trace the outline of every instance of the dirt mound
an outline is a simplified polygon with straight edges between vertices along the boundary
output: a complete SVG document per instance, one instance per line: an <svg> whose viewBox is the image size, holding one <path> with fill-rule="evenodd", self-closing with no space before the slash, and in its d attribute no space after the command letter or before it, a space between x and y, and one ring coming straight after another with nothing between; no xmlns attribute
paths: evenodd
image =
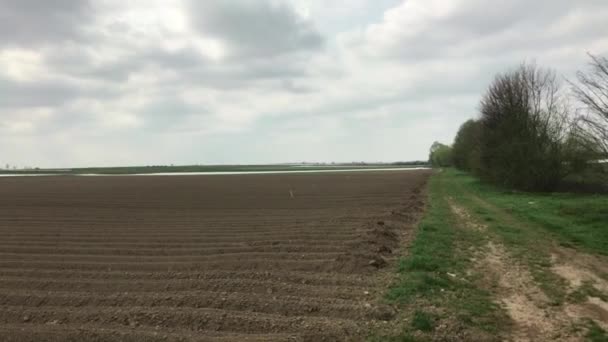
<svg viewBox="0 0 608 342"><path fill-rule="evenodd" d="M395 253L397 249L404 245L405 235L413 230L409 218L405 219L404 210L401 210L399 215L393 213L385 219L379 220L365 224L363 229L359 237L351 243L347 252L337 257L333 264L333 270L340 272L355 273L369 273L385 267L390 264L388 262L396 257ZM411 218L417 215L412 213Z"/></svg>

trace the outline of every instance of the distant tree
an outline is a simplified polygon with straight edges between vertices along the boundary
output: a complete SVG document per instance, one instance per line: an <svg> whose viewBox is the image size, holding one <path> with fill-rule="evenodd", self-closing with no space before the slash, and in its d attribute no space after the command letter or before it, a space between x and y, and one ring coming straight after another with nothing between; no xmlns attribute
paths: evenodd
<svg viewBox="0 0 608 342"><path fill-rule="evenodd" d="M481 101L481 124L480 147L481 173L484 178L502 185L527 190L554 190L563 175L562 144L568 126L567 107L561 94L560 86L554 71L540 68L533 64L522 64L519 68L507 73L497 75Z"/></svg>
<svg viewBox="0 0 608 342"><path fill-rule="evenodd" d="M460 126L452 148L452 157L454 166L462 170L463 170L475 173L479 173L480 169L480 146L481 122L477 120L468 120Z"/></svg>
<svg viewBox="0 0 608 342"><path fill-rule="evenodd" d="M577 119L578 132L580 136L581 140L589 151L599 152L601 156L596 156L596 158L608 158L608 58L596 56L590 54L591 61L589 70L585 72L580 71L577 73L578 83L571 83L575 94L580 101L585 105L584 112Z"/></svg>
<svg viewBox="0 0 608 342"><path fill-rule="evenodd" d="M440 167L446 167L452 165L452 150L449 146L442 144L438 142L434 142L430 148L429 161L433 166Z"/></svg>

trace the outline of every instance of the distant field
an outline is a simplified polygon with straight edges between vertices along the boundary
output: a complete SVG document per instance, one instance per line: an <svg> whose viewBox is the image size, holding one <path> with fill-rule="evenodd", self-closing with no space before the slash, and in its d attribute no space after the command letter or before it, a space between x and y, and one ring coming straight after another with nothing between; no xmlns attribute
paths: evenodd
<svg viewBox="0 0 608 342"><path fill-rule="evenodd" d="M376 169L399 168L407 168L423 166L428 166L424 163L393 163L389 164L329 164L325 165L303 164L282 164L260 165L203 165L181 166L144 166L122 167L79 168L63 169L18 170L0 170L0 174L102 174L142 174L165 173L185 173L208 172L248 172L271 171L331 170L340 169L346 170L357 169Z"/></svg>
<svg viewBox="0 0 608 342"><path fill-rule="evenodd" d="M413 237L413 225L423 208L423 189L431 171L421 171L171 177L0 177L0 336L2 340L89 341L166 341L363 341L369 332L394 319L396 311L381 301L393 277L400 246Z"/></svg>

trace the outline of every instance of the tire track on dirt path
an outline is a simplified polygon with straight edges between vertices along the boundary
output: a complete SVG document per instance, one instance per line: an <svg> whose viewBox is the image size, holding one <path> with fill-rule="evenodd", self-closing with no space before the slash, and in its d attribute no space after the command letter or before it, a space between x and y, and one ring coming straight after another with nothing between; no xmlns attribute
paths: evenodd
<svg viewBox="0 0 608 342"><path fill-rule="evenodd" d="M589 319L593 321L605 330L608 330L608 258L600 255L593 255L562 246L549 237L545 237L548 252L550 256L551 265L550 270L565 281L567 302L563 304L565 312L574 320ZM511 224L516 224L517 220L509 213L473 194L473 199L482 206L496 212L507 218ZM527 225L536 225L531 223Z"/></svg>
<svg viewBox="0 0 608 342"><path fill-rule="evenodd" d="M583 327L590 318L602 326L607 322L605 312L601 305L597 305L599 298L583 303L566 303L557 306L543 291L533 277L529 268L520 260L515 259L508 250L489 230L488 225L478 223L467 210L450 199L450 207L463 227L482 232L488 240L485 246L477 252L476 260L473 267L473 271L483 276L478 284L493 293L496 299L502 306L512 320L511 334L510 339L514 341L584 341L584 334ZM554 265L554 269L559 270L559 266ZM555 272L562 276L563 272ZM477 197L476 201L483 201Z"/></svg>
<svg viewBox="0 0 608 342"><path fill-rule="evenodd" d="M597 263L598 259L594 256L578 253L574 251L563 248L556 247L552 255L551 254L553 272L566 280L568 284L568 295L575 303L573 304L567 303L565 309L570 316L575 317L587 317L591 319L603 329L608 331L608 281L597 273L597 268L604 269L608 263Z"/></svg>

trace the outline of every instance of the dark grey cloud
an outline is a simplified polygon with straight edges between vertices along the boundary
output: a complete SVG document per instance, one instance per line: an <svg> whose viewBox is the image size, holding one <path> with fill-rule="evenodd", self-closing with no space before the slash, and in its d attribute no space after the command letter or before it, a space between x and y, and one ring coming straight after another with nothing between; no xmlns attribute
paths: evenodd
<svg viewBox="0 0 608 342"><path fill-rule="evenodd" d="M189 0L191 22L195 28L199 30L202 35L217 38L227 45L230 55L249 57L266 57L280 55L298 51L319 49L323 43L323 38L310 22L298 15L291 7L284 3L270 0L245 0L241 1L211 0L199 1Z"/></svg>
<svg viewBox="0 0 608 342"><path fill-rule="evenodd" d="M101 63L94 60L93 52L86 49L58 49L49 51L45 55L45 61L52 70L74 78L82 79L94 82L99 81L118 86L128 81L131 75L142 72L149 67L154 67L159 70L172 72L175 76L159 86L177 89L193 86L214 89L230 90L256 86L276 84L275 80L284 83L275 87L281 88L285 85L284 89L295 92L305 91L302 87L294 86L294 80L312 77L309 68L309 62L305 59L276 57L267 59L237 60L231 59L222 63L215 63L199 53L196 49L190 47L172 51L168 51L158 47L152 47L131 51L121 58L107 61Z"/></svg>
<svg viewBox="0 0 608 342"><path fill-rule="evenodd" d="M0 0L0 45L7 45L30 46L34 45L56 43L67 40L83 40L85 35L85 25L89 24L95 14L89 0L56 0L50 1L28 0Z"/></svg>
<svg viewBox="0 0 608 342"><path fill-rule="evenodd" d="M83 95L78 86L61 82L45 81L18 81L0 77L0 104L0 108L4 108L8 107L12 108L33 107L58 106Z"/></svg>
<svg viewBox="0 0 608 342"><path fill-rule="evenodd" d="M16 80L0 76L0 109L10 108L59 107L75 100L87 98L91 98L105 100L109 100L120 96L119 89L90 85L79 82L62 80L63 79L51 78L36 80Z"/></svg>

